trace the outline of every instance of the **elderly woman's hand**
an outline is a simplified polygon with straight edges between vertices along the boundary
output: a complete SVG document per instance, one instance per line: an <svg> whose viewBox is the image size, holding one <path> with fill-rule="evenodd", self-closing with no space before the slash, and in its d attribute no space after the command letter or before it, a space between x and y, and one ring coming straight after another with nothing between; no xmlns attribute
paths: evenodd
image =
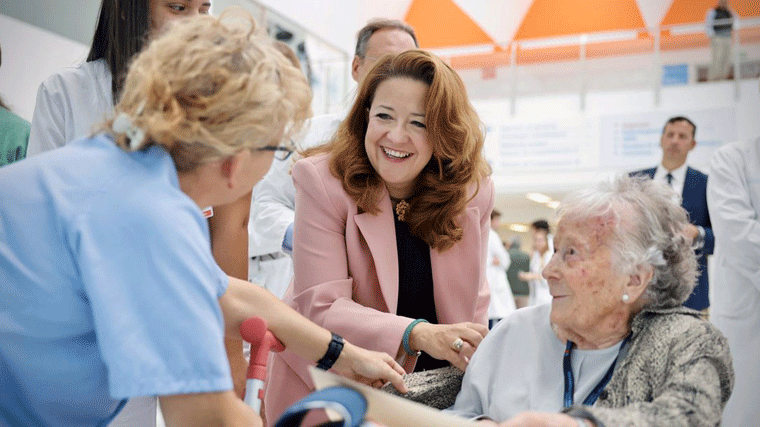
<svg viewBox="0 0 760 427"><path fill-rule="evenodd" d="M555 413L524 412L499 425L501 427L578 427L582 425L590 427L595 427L590 421L586 420L577 419L565 414Z"/></svg>
<svg viewBox="0 0 760 427"><path fill-rule="evenodd" d="M482 325L468 322L453 324L441 324L419 323L412 330L409 337L409 343L411 348L416 351L424 351L432 357L441 360L447 360L460 369L464 371L477 347L488 332L488 328Z"/></svg>

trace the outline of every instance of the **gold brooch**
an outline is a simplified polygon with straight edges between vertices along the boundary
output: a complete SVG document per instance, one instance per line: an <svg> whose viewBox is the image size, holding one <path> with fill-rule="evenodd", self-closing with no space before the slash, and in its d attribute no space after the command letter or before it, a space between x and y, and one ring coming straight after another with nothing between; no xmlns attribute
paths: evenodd
<svg viewBox="0 0 760 427"><path fill-rule="evenodd" d="M409 203L404 200L401 200L396 204L395 211L400 221L404 221L405 215L408 210L410 206Z"/></svg>

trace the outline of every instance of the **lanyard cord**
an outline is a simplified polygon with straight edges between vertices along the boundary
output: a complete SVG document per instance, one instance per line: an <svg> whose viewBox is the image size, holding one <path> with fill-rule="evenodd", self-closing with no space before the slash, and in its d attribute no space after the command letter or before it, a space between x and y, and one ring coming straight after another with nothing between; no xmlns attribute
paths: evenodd
<svg viewBox="0 0 760 427"><path fill-rule="evenodd" d="M569 408L573 406L574 402L574 376L572 371L571 356L574 343L568 340L564 354L563 359L564 391L564 408ZM630 338L631 334L628 334L621 345L617 356L603 377L586 398L583 402L583 405L593 405L596 401L610 380L620 354Z"/></svg>

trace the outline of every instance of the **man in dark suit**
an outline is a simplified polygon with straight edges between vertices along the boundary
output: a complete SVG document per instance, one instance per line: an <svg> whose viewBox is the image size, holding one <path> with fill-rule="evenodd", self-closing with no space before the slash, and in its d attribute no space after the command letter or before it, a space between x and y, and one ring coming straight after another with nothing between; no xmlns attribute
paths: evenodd
<svg viewBox="0 0 760 427"><path fill-rule="evenodd" d="M700 276L696 287L684 305L697 310L704 311L709 307L708 290L708 277L706 256L713 254L714 240L708 209L706 195L707 175L686 165L688 153L696 146L695 138L696 126L692 121L685 117L678 116L669 119L664 126L661 138L661 146L663 153L661 164L653 168L632 172L631 175L646 175L653 179L666 181L677 192L682 195L682 205L688 213L692 225L685 233L694 240L695 244Z"/></svg>

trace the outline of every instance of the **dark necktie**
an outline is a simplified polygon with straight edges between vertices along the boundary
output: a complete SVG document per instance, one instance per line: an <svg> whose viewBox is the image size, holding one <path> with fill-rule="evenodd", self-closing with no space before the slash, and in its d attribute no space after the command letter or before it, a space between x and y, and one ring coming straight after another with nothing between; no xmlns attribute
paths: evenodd
<svg viewBox="0 0 760 427"><path fill-rule="evenodd" d="M668 185L672 187L673 174L669 173L666 175L666 178Z"/></svg>

